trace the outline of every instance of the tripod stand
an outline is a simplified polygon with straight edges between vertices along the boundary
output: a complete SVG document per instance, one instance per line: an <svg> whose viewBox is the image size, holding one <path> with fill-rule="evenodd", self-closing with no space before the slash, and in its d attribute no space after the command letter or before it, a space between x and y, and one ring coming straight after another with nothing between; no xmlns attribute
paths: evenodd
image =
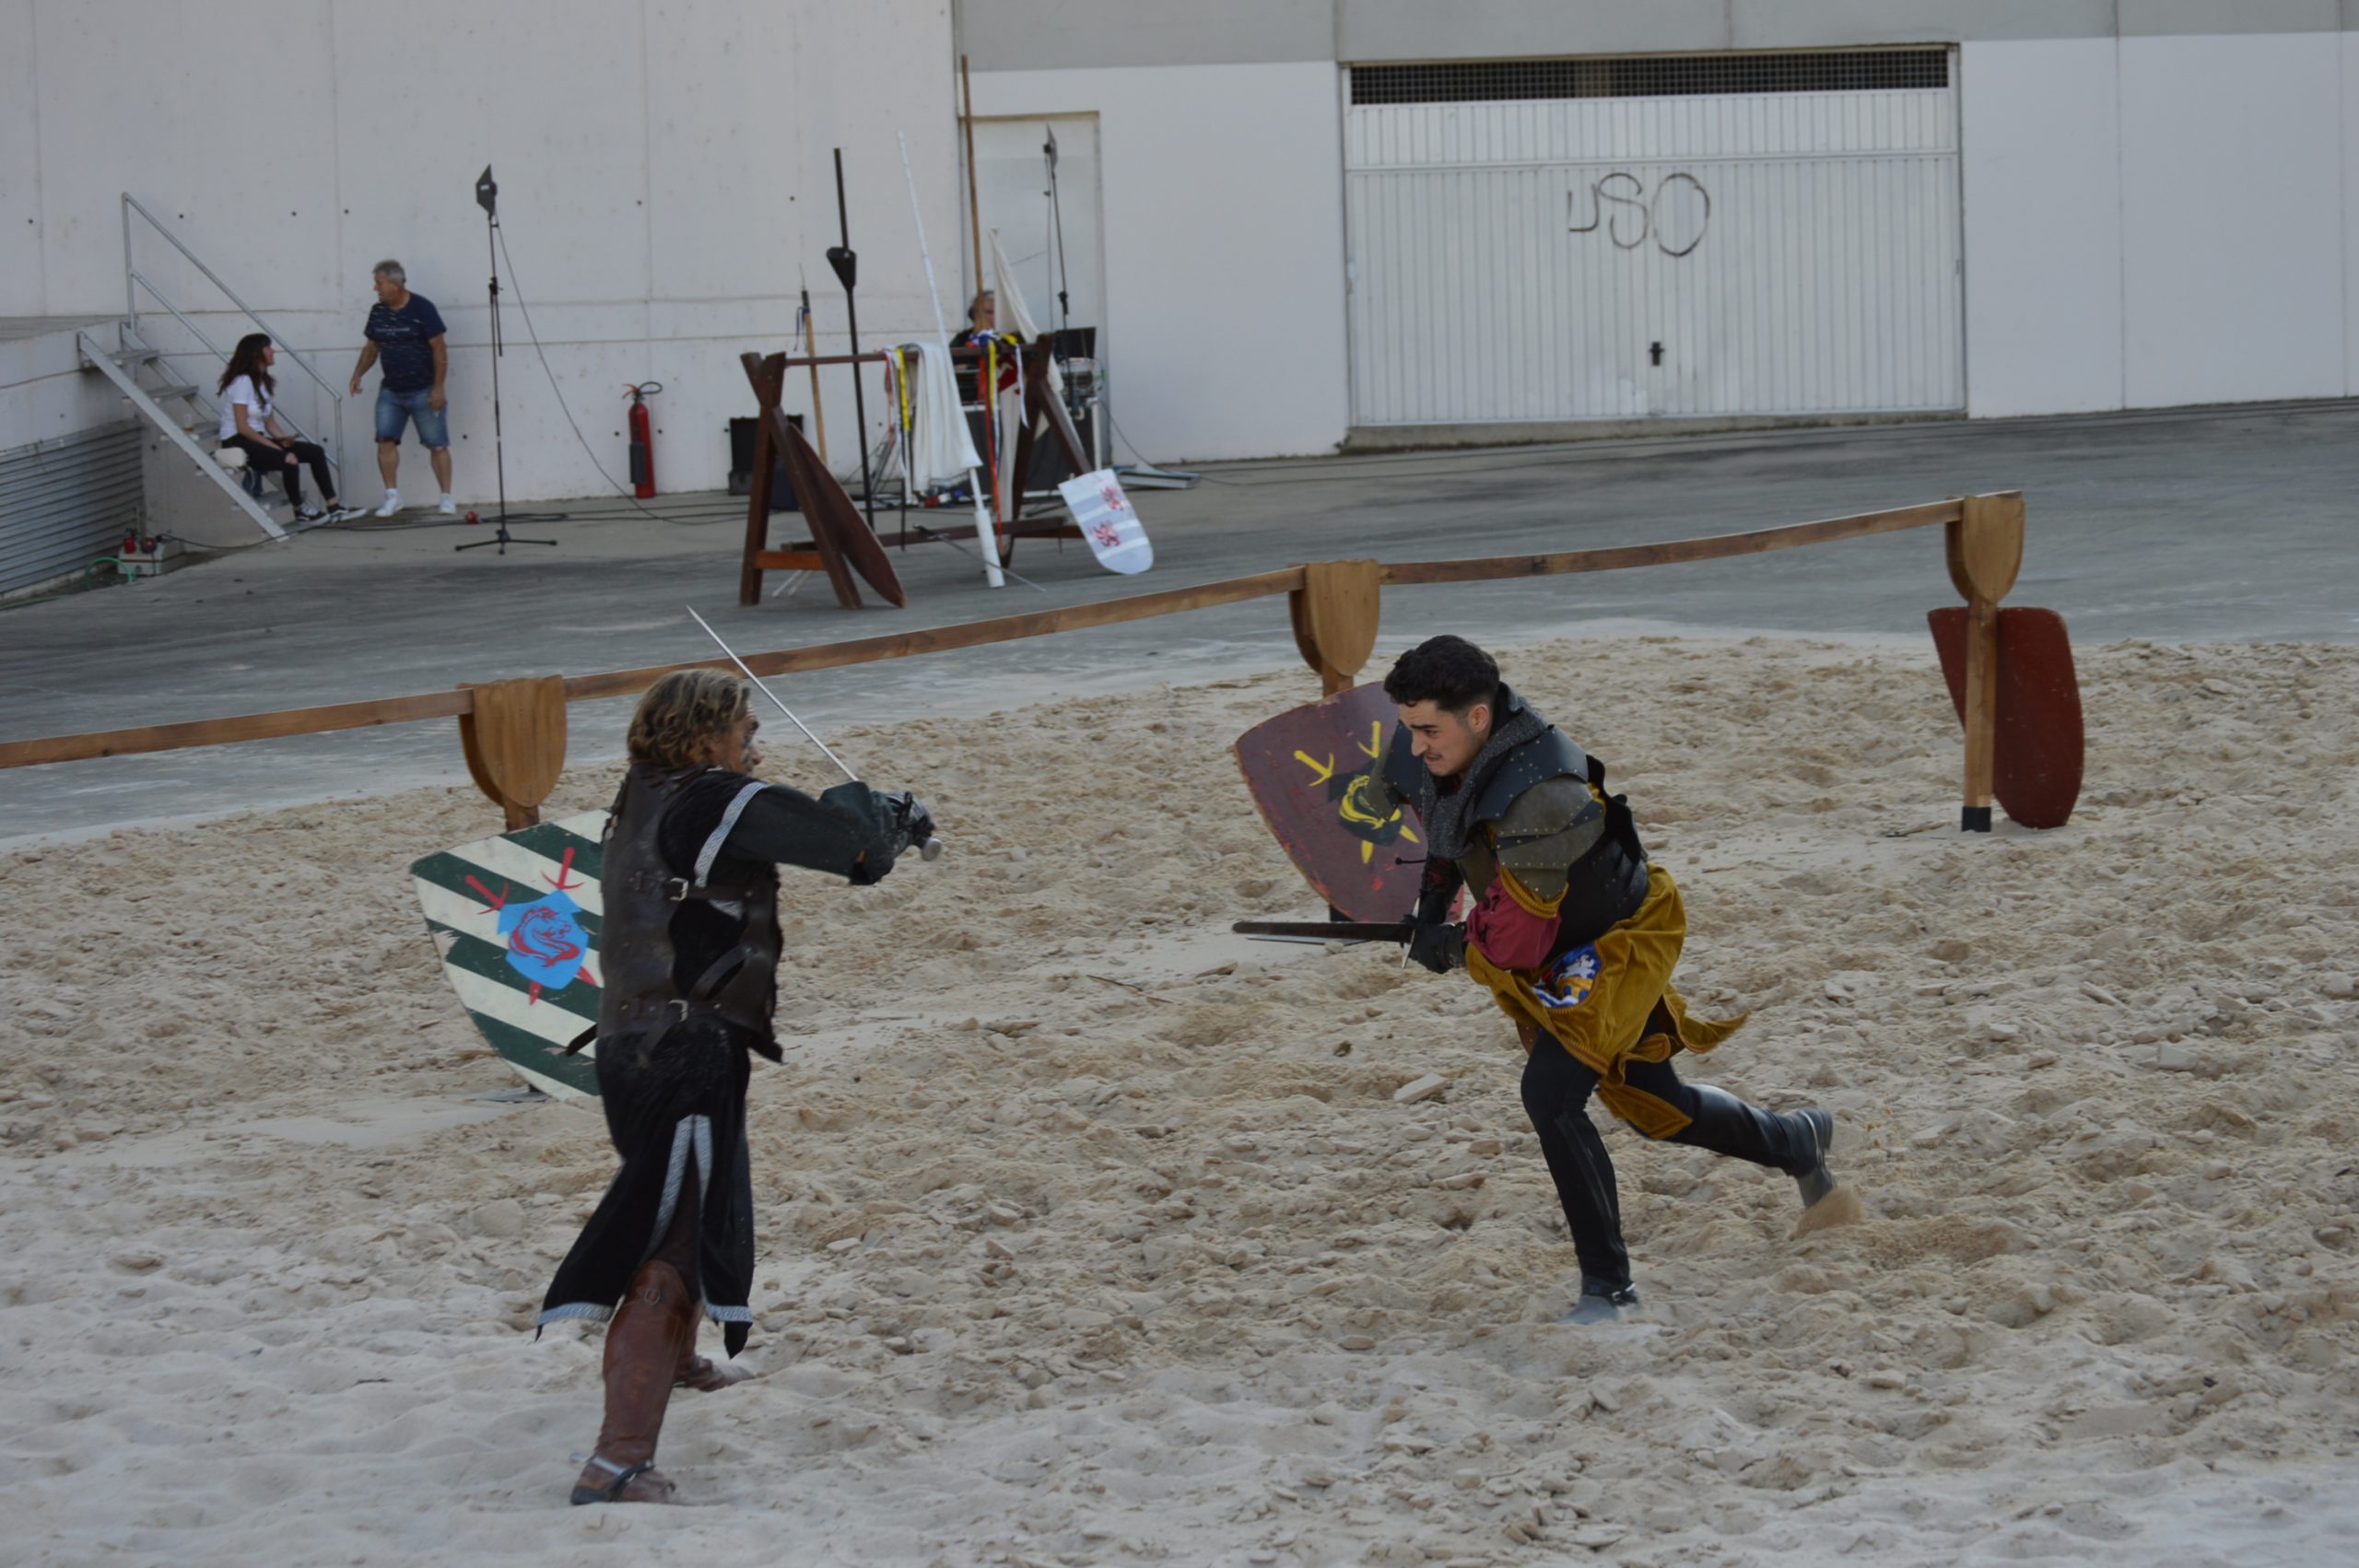
<svg viewBox="0 0 2359 1568"><path fill-rule="evenodd" d="M559 512L521 512L510 514L505 495L499 371L503 347L500 322L498 252L497 185L488 164L475 184L475 198L486 213L487 246L490 257L489 300L489 328L492 352L492 393L495 439L495 460L499 503L496 536L453 546L457 552L495 544L502 556L511 544L556 546L557 540L516 538L508 532L511 521L559 521L570 515Z"/></svg>

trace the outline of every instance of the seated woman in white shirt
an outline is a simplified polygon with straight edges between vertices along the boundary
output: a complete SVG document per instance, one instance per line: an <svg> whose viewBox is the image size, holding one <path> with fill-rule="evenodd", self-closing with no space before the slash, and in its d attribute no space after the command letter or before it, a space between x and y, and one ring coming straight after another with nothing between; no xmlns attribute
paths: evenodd
<svg viewBox="0 0 2359 1568"><path fill-rule="evenodd" d="M275 384L270 369L277 356L268 334L252 333L241 339L217 384L220 400L219 445L240 448L257 471L279 473L299 521L323 521L341 509L323 447L288 435L276 421L273 398ZM308 463L323 493L322 506L305 506L299 474Z"/></svg>

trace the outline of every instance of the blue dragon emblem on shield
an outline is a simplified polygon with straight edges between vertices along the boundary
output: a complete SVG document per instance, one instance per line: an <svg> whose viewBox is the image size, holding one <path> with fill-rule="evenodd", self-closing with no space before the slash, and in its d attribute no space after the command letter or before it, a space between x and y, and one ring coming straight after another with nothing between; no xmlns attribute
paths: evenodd
<svg viewBox="0 0 2359 1568"><path fill-rule="evenodd" d="M1572 1008L1582 1004L1594 989L1601 968L1600 957L1593 943L1567 952L1551 964L1533 988L1536 998L1552 1008Z"/></svg>
<svg viewBox="0 0 2359 1568"><path fill-rule="evenodd" d="M498 930L506 941L506 962L531 984L535 1000L542 990L559 991L571 985L586 963L591 941L576 917L580 907L563 891L556 891L528 903L506 906L498 911Z"/></svg>

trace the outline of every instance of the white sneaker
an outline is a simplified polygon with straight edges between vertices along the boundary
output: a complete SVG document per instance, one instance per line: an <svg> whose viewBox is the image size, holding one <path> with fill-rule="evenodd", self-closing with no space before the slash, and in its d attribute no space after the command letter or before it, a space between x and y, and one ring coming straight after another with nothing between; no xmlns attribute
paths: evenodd
<svg viewBox="0 0 2359 1568"><path fill-rule="evenodd" d="M295 517L297 521L307 522L320 522L327 521L331 515L328 509L317 505L304 505L296 509Z"/></svg>
<svg viewBox="0 0 2359 1568"><path fill-rule="evenodd" d="M458 509L453 496L446 493L441 496L439 501L437 510L443 515L457 515Z"/></svg>
<svg viewBox="0 0 2359 1568"><path fill-rule="evenodd" d="M400 509L400 497L397 489L387 489L384 494L381 503L374 514L380 518L391 518Z"/></svg>

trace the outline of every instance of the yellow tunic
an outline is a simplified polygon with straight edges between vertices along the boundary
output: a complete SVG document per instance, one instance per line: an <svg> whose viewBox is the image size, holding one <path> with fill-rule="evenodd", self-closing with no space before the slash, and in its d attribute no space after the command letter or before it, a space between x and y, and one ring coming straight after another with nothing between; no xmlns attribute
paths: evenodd
<svg viewBox="0 0 2359 1568"><path fill-rule="evenodd" d="M1518 1024L1530 1051L1543 1032L1601 1076L1597 1095L1615 1115L1651 1139L1668 1138L1684 1129L1690 1118L1672 1106L1625 1081L1627 1061L1664 1062L1676 1050L1708 1053L1740 1027L1747 1015L1715 1022L1692 1018L1671 979L1686 934L1684 904L1672 877L1660 865L1649 865L1649 887L1638 908L1594 942L1595 971L1583 989L1579 977L1560 978L1553 997L1542 993L1549 976L1542 969L1507 970L1495 965L1471 942L1464 953L1468 970ZM1511 897L1533 914L1554 915L1554 906L1532 894L1510 872L1498 872Z"/></svg>

